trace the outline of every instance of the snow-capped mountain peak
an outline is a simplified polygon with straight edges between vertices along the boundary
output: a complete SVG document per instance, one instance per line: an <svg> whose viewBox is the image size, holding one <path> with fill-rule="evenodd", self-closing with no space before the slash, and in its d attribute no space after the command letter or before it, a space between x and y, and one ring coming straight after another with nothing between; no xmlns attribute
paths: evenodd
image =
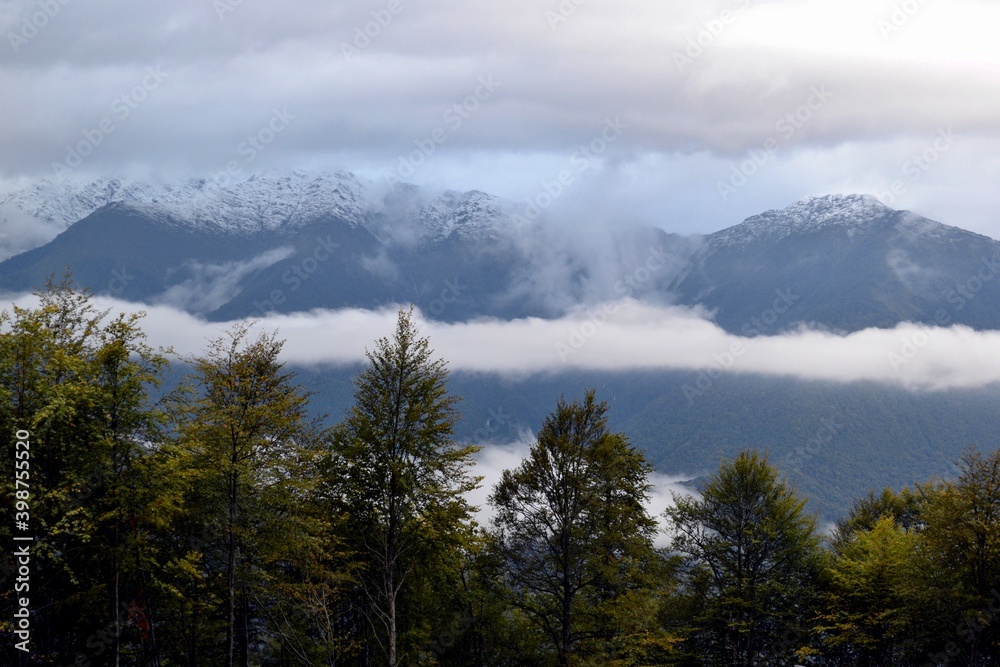
<svg viewBox="0 0 1000 667"><path fill-rule="evenodd" d="M249 236L261 232L293 228L323 217L336 217L352 226L366 226L378 215L394 208L403 221L417 224L419 237L434 243L456 234L462 240L473 241L497 238L501 234L504 206L500 199L480 191L459 192L448 191L432 199L417 186L402 184L378 204L371 185L346 172L332 174L303 171L257 175L226 184L206 179L193 179L176 183L158 184L121 178L102 178L91 181L43 181L0 197L0 212L14 210L60 231L108 204L122 204L141 211L147 217L190 228Z"/></svg>
<svg viewBox="0 0 1000 667"><path fill-rule="evenodd" d="M741 223L712 235L713 242L741 246L758 241L775 241L793 234L815 230L833 228L843 229L848 235L852 235L896 212L873 196L858 194L834 194L832 195L807 197L785 208L769 210L748 218Z"/></svg>
<svg viewBox="0 0 1000 667"><path fill-rule="evenodd" d="M35 218L65 228L100 208L113 203L123 203L191 227L246 234L300 224L322 216L337 216L352 225L364 224L368 211L366 187L350 173L324 174L297 171L286 174L254 176L229 184L203 179L194 179L173 184L158 185L136 180L103 178L92 181L44 181L0 198L0 206L14 207Z"/></svg>

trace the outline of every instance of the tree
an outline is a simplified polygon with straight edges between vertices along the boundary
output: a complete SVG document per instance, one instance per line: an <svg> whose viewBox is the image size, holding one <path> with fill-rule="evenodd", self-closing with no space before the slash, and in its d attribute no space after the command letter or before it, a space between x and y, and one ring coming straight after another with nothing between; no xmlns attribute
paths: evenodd
<svg viewBox="0 0 1000 667"><path fill-rule="evenodd" d="M1000 523L1000 449L985 455L970 447L958 461L959 474L957 479L922 488L925 496L920 535L921 553L925 559L923 589L933 600L935 609L946 608L935 624L939 631L930 648L937 660L953 660L961 657L965 664L973 666L996 664L1000 656Z"/></svg>
<svg viewBox="0 0 1000 667"><path fill-rule="evenodd" d="M142 520L146 510L148 482L147 462L150 444L158 439L164 417L149 398L167 366L166 358L149 347L139 326L143 313L121 314L107 321L108 311L97 310L88 291L76 289L67 274L59 283L50 278L40 292L38 308L15 307L1 318L10 327L0 335L0 415L5 439L22 427L31 433L32 461L32 521L39 537L34 555L39 568L34 579L42 584L35 597L48 603L39 606L33 642L39 655L58 662L74 662L81 650L94 651L93 636L108 640L99 646L117 666L125 655L134 660L155 650L144 632L147 606L144 583L150 553Z"/></svg>
<svg viewBox="0 0 1000 667"><path fill-rule="evenodd" d="M675 506L665 511L673 534L673 549L686 556L690 570L689 583L705 596L705 605L695 622L693 641L699 653L721 664L749 667L764 664L783 664L805 641L804 619L812 613L813 585L820 568L820 553L814 518L804 514L804 501L798 498L764 457L753 451L742 451L735 459L723 461L698 498L674 495Z"/></svg>
<svg viewBox="0 0 1000 667"><path fill-rule="evenodd" d="M905 487L898 493L888 487L877 495L874 491L870 491L867 496L854 502L848 512L847 516L838 520L831 539L831 546L837 554L850 543L856 533L873 530L882 519L889 518L899 527L906 531L915 531L921 522L920 515L923 505L923 495Z"/></svg>
<svg viewBox="0 0 1000 667"><path fill-rule="evenodd" d="M420 338L412 319L412 312L399 311L393 339L381 338L367 354L369 365L355 380L354 405L333 434L331 471L337 476L331 486L337 490L337 502L348 519L354 547L364 569L360 575L363 599L359 605L371 625L378 629L374 634L390 667L399 665L412 642L403 642L407 629L415 636L420 632L415 614L404 624L404 607L420 604L418 596L405 594L435 574L431 563L461 550L471 518L471 508L462 495L477 487L479 479L469 475L477 447L460 445L451 438L457 418L456 398L448 394L446 362L435 360L427 338Z"/></svg>
<svg viewBox="0 0 1000 667"><path fill-rule="evenodd" d="M496 512L493 522L495 545L512 606L547 639L560 667L569 665L585 654L607 665L614 642L620 639L615 620L626 607L635 610L643 605L630 595L640 588L644 571L657 570L661 560L651 544L657 525L644 508L651 488L647 477L651 469L641 453L630 446L625 435L607 431L607 404L597 401L591 389L580 402L559 401L554 413L547 417L526 460L517 469L505 471L489 500Z"/></svg>
<svg viewBox="0 0 1000 667"><path fill-rule="evenodd" d="M196 599L202 595L198 582L202 578L217 583L217 597L223 604L224 651L218 662L229 666L250 664L251 644L260 646L262 638L252 636L271 597L268 566L296 547L309 548L314 535L300 509L309 505L309 478L298 473L316 442L313 423L307 416L308 395L292 383L292 374L285 372L279 358L283 343L272 333L263 333L251 341L249 324L240 324L209 344L206 354L190 360L195 370L187 388L175 397L179 439L172 451L174 478L185 485L187 501L175 521L187 531L202 525L205 537L195 545L194 553L185 553L183 542L174 569L190 573ZM192 658L201 650L200 640L193 638ZM214 645L214 637L204 639Z"/></svg>
<svg viewBox="0 0 1000 667"><path fill-rule="evenodd" d="M887 514L876 520L870 529L860 529L851 533L849 538L841 543L831 567L831 574L822 621L826 642L837 652L845 653L849 664L870 667L888 667L899 663L903 646L914 635L910 623L915 606L909 598L912 580L920 577L915 564L917 534L897 525L895 517Z"/></svg>

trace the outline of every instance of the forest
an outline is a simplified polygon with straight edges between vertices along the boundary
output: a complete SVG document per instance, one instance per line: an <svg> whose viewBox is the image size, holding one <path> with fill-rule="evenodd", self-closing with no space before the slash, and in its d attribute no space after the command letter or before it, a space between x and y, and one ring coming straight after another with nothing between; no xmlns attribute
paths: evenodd
<svg viewBox="0 0 1000 667"><path fill-rule="evenodd" d="M660 517L649 514L652 466L624 434L608 429L608 404L584 386L576 397L555 397L527 457L489 490L490 519L481 521L466 495L482 483L475 466L479 444L455 437L458 397L448 390L448 367L418 330L412 311L400 310L395 330L371 344L364 369L355 377L353 406L343 415L316 415L293 370L282 364L279 332L256 333L251 324L235 324L185 363L191 371L177 387L162 387L174 351L152 348L142 330L142 314L106 312L68 278L46 284L35 307L13 306L0 315L0 432L4 449L0 625L4 664L75 666L469 666L851 666L1000 665L1000 451L969 446L951 479L932 479L859 497L831 531L822 531L800 497L760 450L746 449L720 463L694 496L678 496Z"/></svg>

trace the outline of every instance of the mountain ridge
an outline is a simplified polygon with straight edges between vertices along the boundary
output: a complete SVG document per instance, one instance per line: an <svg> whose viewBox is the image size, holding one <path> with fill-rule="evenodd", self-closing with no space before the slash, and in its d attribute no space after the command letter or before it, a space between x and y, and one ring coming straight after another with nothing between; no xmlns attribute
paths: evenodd
<svg viewBox="0 0 1000 667"><path fill-rule="evenodd" d="M116 178L100 178L89 181L42 181L0 197L0 207L14 207L26 214L63 230L110 204L128 205L150 216L178 225L246 236L303 225L322 217L335 216L355 226L370 224L375 216L385 216L393 207L387 199L408 199L417 209L416 220L425 226L421 235L434 240L456 233L468 238L496 236L496 227L506 212L500 199L481 191L460 192L449 190L430 198L411 186L399 185L380 200L371 184L348 172L327 173L299 170L286 173L253 175L236 182L221 184L202 178L161 185L139 180Z"/></svg>
<svg viewBox="0 0 1000 667"><path fill-rule="evenodd" d="M956 297L985 260L997 257L997 241L905 211L894 210L871 195L837 194L807 197L704 236L679 237L656 227L616 227L580 235L541 219L526 229L512 223L512 204L480 190L431 192L406 183L381 192L349 173L295 172L256 176L226 186L198 179L164 186L120 179L94 180L75 190L68 184L37 185L0 199L0 206L18 206L30 214L60 224L89 207L101 205L48 243L0 263L0 289L29 290L70 263L81 283L104 290L109 272L133 267L145 277L115 295L141 301L168 302L185 290L207 290L215 296L211 302L194 295L176 303L202 305L193 312L218 319L266 315L262 305L283 313L316 308L373 307L408 301L445 320L481 317L557 317L574 308L628 296L656 303L705 308L724 329L744 336L777 333L804 325L842 332L914 322L965 324L977 329L1000 329L1000 280L977 283L976 298ZM767 329L751 326L769 307L777 293L795 292L794 305ZM454 284L469 285L444 303L441 291ZM237 277L221 292L219 276L232 268ZM217 239L234 238L229 247Z"/></svg>

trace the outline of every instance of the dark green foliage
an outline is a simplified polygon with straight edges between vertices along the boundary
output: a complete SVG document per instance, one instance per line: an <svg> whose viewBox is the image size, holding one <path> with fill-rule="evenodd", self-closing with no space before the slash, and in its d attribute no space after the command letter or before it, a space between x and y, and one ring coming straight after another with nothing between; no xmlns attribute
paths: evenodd
<svg viewBox="0 0 1000 667"><path fill-rule="evenodd" d="M607 404L597 402L593 391L588 391L582 402L567 403L561 399L554 413L546 419L527 459L517 469L506 471L489 499L496 512L493 541L510 604L526 629L538 634L537 644L545 647L536 659L554 664L625 664L628 625L641 630L642 620L626 617L638 611L656 613L655 588L643 590L643 572L660 571L661 556L653 550L652 541L657 525L644 508L650 487L647 477L651 470L641 453L632 448L624 436L607 431Z"/></svg>
<svg viewBox="0 0 1000 667"><path fill-rule="evenodd" d="M349 541L359 573L357 608L370 629L367 653L384 655L385 663L393 667L420 654L442 628L436 621L443 607L426 603L432 590L455 590L464 552L470 544L471 508L463 496L478 485L478 479L469 475L476 447L458 444L453 438L457 398L447 393L447 364L434 358L427 339L419 337L410 313L400 310L393 339L381 338L367 355L370 363L355 381L355 402L343 423L334 430L329 484L337 511L345 517ZM456 600L444 600L443 608L454 613Z"/></svg>
<svg viewBox="0 0 1000 667"><path fill-rule="evenodd" d="M279 356L283 343L273 334L262 334L251 341L248 327L240 324L210 344L206 354L193 360L194 375L173 399L177 438L164 452L163 471L178 483L166 492L183 500L170 522L188 529L197 526L203 538L186 549L184 543L174 544L173 558L167 565L176 576L165 580L165 590L175 591L174 612L191 617L189 622L179 622L170 630L186 632L189 652L228 665L247 665L288 651L307 664L314 651L302 648L293 635L311 626L304 617L317 596L330 596L339 579L325 567L331 546L326 519L313 511L320 440L315 425L306 416L307 395L294 385L292 375L283 371ZM329 651L332 639L324 639L320 647Z"/></svg>
<svg viewBox="0 0 1000 667"><path fill-rule="evenodd" d="M32 551L33 648L35 658L66 664L97 650L115 660L138 661L150 657L147 565L151 555L145 521L151 487L147 445L157 439L164 417L147 397L166 365L165 358L148 347L139 326L141 315L120 315L111 319L94 307L89 294L75 290L68 276L57 283L50 279L35 309L13 307L13 314L3 313L6 328L0 336L0 436L5 444L5 479L14 479L8 462L14 460L14 434L19 428L31 432L31 526L37 538ZM4 611L11 610L11 588L2 590ZM8 642L3 648L14 665L15 656ZM1 530L9 538L10 526L5 522Z"/></svg>
<svg viewBox="0 0 1000 667"><path fill-rule="evenodd" d="M675 497L676 506L666 511L674 535L672 548L687 557L689 565L688 585L705 603L693 622L692 652L702 656L706 664L744 666L782 664L807 645L807 621L813 602L815 584L822 566L814 519L804 514L804 502L779 478L776 470L757 452L741 452L735 459L725 461L702 490L701 498Z"/></svg>
<svg viewBox="0 0 1000 667"><path fill-rule="evenodd" d="M860 497L839 520L825 550L794 484L854 462L841 478L885 482L877 470L893 453L865 455L863 434L877 421L912 458L898 468L907 471L944 458L933 443L970 435L944 433L939 416L924 414L913 432L910 411L884 419L878 416L899 402L863 385L854 396L785 381L772 381L771 418L797 419L789 431L806 438L824 413L836 423L835 439L812 451L783 444L775 466L753 448L740 451L703 480L700 495L677 497L662 528L673 541L671 553L652 547L659 529L647 512L651 465L614 423L627 424L678 466L702 469L716 454L767 440L753 411L733 399L731 421L709 420L706 410L752 386L743 380L722 379L685 414L666 398L636 409L635 397L657 386L659 375L624 374L609 385L622 408L616 417L592 392L545 415L542 398L557 379L508 385L510 401L489 405L493 395L485 379L467 374L460 385L476 400L478 419L463 438L447 369L417 332L410 313L400 312L394 335L377 341L354 384L353 400L342 423L324 432L312 398L281 363L282 340L237 325L187 362L191 375L162 401L157 387L169 372L165 354L146 345L139 315L110 315L66 279L48 284L35 308L16 307L0 316L0 441L6 450L4 507L12 510L16 431L31 432L32 654L12 649L13 586L0 589L0 664L109 665L139 667L190 665L452 665L456 667L719 665L858 667L989 666L1000 665L1000 452L969 449L953 464L954 478L901 484ZM522 413L542 423L528 458L504 474L490 496L495 515L491 531L478 526L465 494L477 485L471 439L508 441L523 425ZM992 416L989 393L965 395L965 405L909 394L909 410L978 410L983 424ZM333 401L346 402L346 384L310 382ZM14 566L7 548L0 566L8 583ZM12 522L0 522L0 538L11 544Z"/></svg>

